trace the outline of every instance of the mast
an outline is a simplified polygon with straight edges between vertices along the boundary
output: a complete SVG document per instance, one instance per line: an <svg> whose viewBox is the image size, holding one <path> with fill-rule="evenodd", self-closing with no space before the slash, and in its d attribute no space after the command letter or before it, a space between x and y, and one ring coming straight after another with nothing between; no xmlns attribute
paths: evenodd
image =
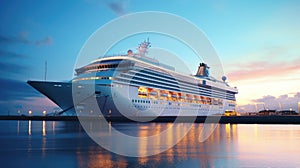
<svg viewBox="0 0 300 168"><path fill-rule="evenodd" d="M140 56L145 56L146 53L148 53L148 49L152 46L149 44L151 44L149 40L149 39L148 37L146 42L146 39L144 42L140 43L137 49L138 52Z"/></svg>
<svg viewBox="0 0 300 168"><path fill-rule="evenodd" d="M45 61L45 70L44 79L46 82L47 76L47 61Z"/></svg>

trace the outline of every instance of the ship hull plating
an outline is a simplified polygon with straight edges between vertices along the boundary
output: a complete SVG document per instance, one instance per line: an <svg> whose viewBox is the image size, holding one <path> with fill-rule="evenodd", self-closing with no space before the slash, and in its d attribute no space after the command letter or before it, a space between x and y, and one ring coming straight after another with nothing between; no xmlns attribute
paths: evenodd
<svg viewBox="0 0 300 168"><path fill-rule="evenodd" d="M42 93L59 106L62 110L68 114L78 115L87 116L93 116L118 117L123 116L127 117L134 116L132 117L147 116L197 116L220 115L227 110L234 110L234 108L229 106L225 99L223 105L213 105L193 103L149 98L140 98L138 95L138 87L134 86L118 85L119 84L103 85L99 84L91 87L95 87L88 94L85 87L73 90L73 95L72 92L72 84L69 82L57 82L35 81L28 81L29 84Z"/></svg>

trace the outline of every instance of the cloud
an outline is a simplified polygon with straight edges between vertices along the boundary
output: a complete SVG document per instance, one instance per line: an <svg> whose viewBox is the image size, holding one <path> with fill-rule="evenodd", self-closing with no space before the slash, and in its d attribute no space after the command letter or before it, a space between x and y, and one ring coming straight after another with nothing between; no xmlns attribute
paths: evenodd
<svg viewBox="0 0 300 168"><path fill-rule="evenodd" d="M0 114L3 114L18 115L18 110L20 110L21 114L27 114L28 110L33 110L35 116L36 115L42 115L42 110L47 110L47 112L52 112L52 109L57 106L47 98L34 89L30 86L24 81L9 79L0 78L1 87L0 90L0 105L1 109Z"/></svg>
<svg viewBox="0 0 300 168"><path fill-rule="evenodd" d="M106 7L110 10L117 16L121 16L128 13L127 9L128 3L129 5L129 0L125 1L121 0L87 0L87 2L93 5L100 5L101 7L105 5L105 7Z"/></svg>
<svg viewBox="0 0 300 168"><path fill-rule="evenodd" d="M121 16L127 13L126 8L127 5L125 1L116 1L114 2L108 2L107 5L111 11L112 10L117 16Z"/></svg>
<svg viewBox="0 0 300 168"><path fill-rule="evenodd" d="M300 100L300 92L297 92L294 96L295 98L299 98Z"/></svg>
<svg viewBox="0 0 300 168"><path fill-rule="evenodd" d="M31 98L38 97L42 97L42 95L36 91L31 87L24 81L15 80L11 79L0 78L1 87L0 92L0 102L9 102L19 100L30 100Z"/></svg>
<svg viewBox="0 0 300 168"><path fill-rule="evenodd" d="M33 97L27 100L20 100L4 101L0 101L0 103L1 109L0 114L18 115L22 115L23 114L28 115L28 110L32 111L32 115L43 115L42 111L46 110L47 114L51 114L54 110L54 109L58 109L55 111L61 111L61 109L56 106L53 102L49 101L49 99L45 97Z"/></svg>
<svg viewBox="0 0 300 168"><path fill-rule="evenodd" d="M227 76L233 81L250 80L255 79L264 78L272 76L283 76L287 74L295 73L295 72L300 70L300 59L298 58L299 59L288 61L290 62L281 62L261 61L257 61L232 65L236 67L236 69L228 73Z"/></svg>
<svg viewBox="0 0 300 168"><path fill-rule="evenodd" d="M0 74L2 77L9 78L13 78L22 76L22 74L23 74L30 71L31 68L27 66L23 63L20 63L24 61L24 58L27 58L27 56L8 51L2 50L0 48L0 68Z"/></svg>
<svg viewBox="0 0 300 168"><path fill-rule="evenodd" d="M1 76L10 77L14 76L12 75L17 75L24 74L24 72L28 71L30 68L23 65L17 64L6 62L1 62L0 60L0 72ZM3 88L2 84L1 85Z"/></svg>
<svg viewBox="0 0 300 168"><path fill-rule="evenodd" d="M11 46L23 44L25 45L36 46L49 45L53 43L53 39L49 36L41 39L35 40L29 38L28 33L24 31L16 35L0 35L0 84L0 106L2 110L2 113L8 111L14 111L16 115L16 109L20 110L21 109L32 109L32 108L41 110L46 108L48 109L52 109L54 105L53 106L47 98L45 102L49 103L38 104L32 105L33 102L36 102L41 99L45 99L45 97L30 86L24 81L21 80L24 79L24 74L29 74L31 67L26 66L26 61L29 61L28 56L23 54L15 53L19 50L6 50L12 47Z"/></svg>
<svg viewBox="0 0 300 168"><path fill-rule="evenodd" d="M41 45L49 45L53 43L53 39L49 36L41 40L38 40L33 43L36 43L34 44L38 46Z"/></svg>
<svg viewBox="0 0 300 168"><path fill-rule="evenodd" d="M262 96L264 97L257 99L253 99L252 101L257 103L260 102L271 102L276 100L276 97L269 95L265 96ZM286 95L282 95L279 97L284 96Z"/></svg>
<svg viewBox="0 0 300 168"><path fill-rule="evenodd" d="M11 36L7 35L0 35L0 43L9 44L19 43L26 44L30 44L31 42L32 41L28 40L27 35L24 35L26 34L22 32L20 33L18 34L20 35L15 35Z"/></svg>
<svg viewBox="0 0 300 168"><path fill-rule="evenodd" d="M252 112L258 110L268 109L283 110L290 110L288 109L292 108L292 110L298 111L298 102L300 102L300 92L295 93L289 95L287 94L281 95L277 97L271 95L267 95L257 99L253 99L252 102L254 103L241 106L239 106L239 109L245 112Z"/></svg>
<svg viewBox="0 0 300 168"><path fill-rule="evenodd" d="M0 48L0 58L3 59L4 58L6 59L9 58L7 59L12 58L23 58L27 57L24 55L9 51L1 50Z"/></svg>
<svg viewBox="0 0 300 168"><path fill-rule="evenodd" d="M11 35L13 36L5 35L0 35L0 44L25 44L38 46L43 45L50 45L54 42L53 41L52 37L49 36L41 39L39 40L31 40L28 36L28 32L22 31L24 32L21 32L17 35Z"/></svg>

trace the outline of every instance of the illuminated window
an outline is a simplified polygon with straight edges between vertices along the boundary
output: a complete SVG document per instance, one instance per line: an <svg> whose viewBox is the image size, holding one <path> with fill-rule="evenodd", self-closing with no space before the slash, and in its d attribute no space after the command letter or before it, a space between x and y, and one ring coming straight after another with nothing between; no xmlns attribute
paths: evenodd
<svg viewBox="0 0 300 168"><path fill-rule="evenodd" d="M147 98L148 96L148 91L146 87L138 87L138 97L141 98Z"/></svg>

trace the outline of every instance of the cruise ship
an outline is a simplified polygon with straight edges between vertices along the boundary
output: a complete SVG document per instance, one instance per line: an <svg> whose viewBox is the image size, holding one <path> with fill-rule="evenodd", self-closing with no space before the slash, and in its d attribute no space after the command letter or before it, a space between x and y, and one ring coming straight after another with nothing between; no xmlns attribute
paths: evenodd
<svg viewBox="0 0 300 168"><path fill-rule="evenodd" d="M236 101L235 96L238 92L236 87L229 86L224 76L220 81L209 75L209 66L205 63L201 62L195 75L176 72L174 67L164 64L153 58L148 57L147 54L150 44L149 40L141 43L138 47L136 53L129 49L126 54L122 55L104 56L93 61L88 65L75 69L75 76L71 81L65 82L37 81L28 81L27 83L46 96L63 110L57 114L78 115L102 115L106 117L135 116L133 117L144 116L197 116L220 115L227 111L235 111Z"/></svg>

